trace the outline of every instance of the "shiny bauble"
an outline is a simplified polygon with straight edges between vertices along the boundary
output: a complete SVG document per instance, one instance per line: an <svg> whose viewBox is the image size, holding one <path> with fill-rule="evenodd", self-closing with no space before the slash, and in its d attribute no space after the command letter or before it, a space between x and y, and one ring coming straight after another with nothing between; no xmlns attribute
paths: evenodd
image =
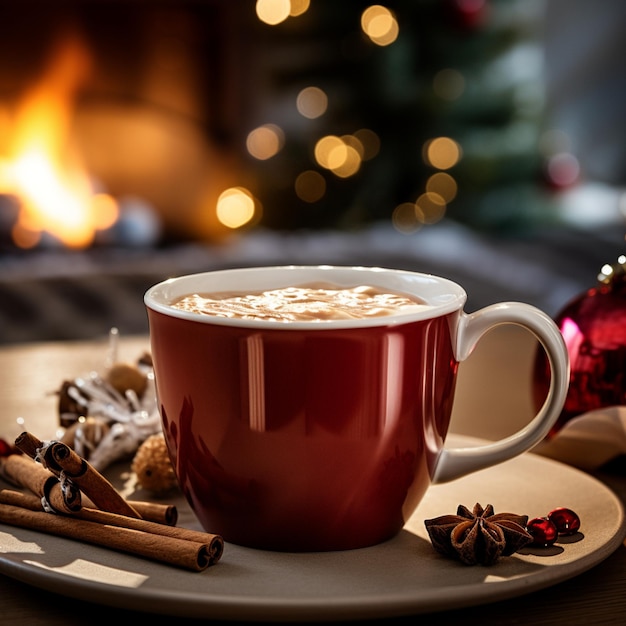
<svg viewBox="0 0 626 626"><path fill-rule="evenodd" d="M570 359L571 369L570 382L564 408L547 438L555 436L566 423L575 417L591 411L608 407L626 405L626 256L621 256L615 265L604 267L598 277L598 284L576 297L565 306L555 319L565 341ZM543 351L539 349L536 356L533 377L533 386L536 406L541 406L547 394L550 378L550 369Z"/></svg>

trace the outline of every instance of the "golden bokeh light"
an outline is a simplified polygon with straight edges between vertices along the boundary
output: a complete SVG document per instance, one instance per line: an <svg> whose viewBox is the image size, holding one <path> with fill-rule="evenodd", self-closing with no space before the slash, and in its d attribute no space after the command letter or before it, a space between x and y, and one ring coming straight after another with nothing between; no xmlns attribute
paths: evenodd
<svg viewBox="0 0 626 626"><path fill-rule="evenodd" d="M363 148L362 159L365 161L370 160L378 154L380 149L380 139L375 132L367 128L363 128L353 133L353 136L359 141Z"/></svg>
<svg viewBox="0 0 626 626"><path fill-rule="evenodd" d="M347 178L357 173L360 168L362 160L357 150L351 146L344 144L345 148L344 150L338 150L337 152L341 154L343 161L330 169L335 175L341 178Z"/></svg>
<svg viewBox="0 0 626 626"><path fill-rule="evenodd" d="M363 31L375 45L386 46L391 44L397 39L399 32L399 27L395 15L386 7L379 5L372 5L363 11L361 18L361 27Z"/></svg>
<svg viewBox="0 0 626 626"><path fill-rule="evenodd" d="M292 17L296 17L305 13L309 9L310 5L310 0L290 0L290 11L289 15Z"/></svg>
<svg viewBox="0 0 626 626"><path fill-rule="evenodd" d="M446 211L447 206L445 200L438 194L431 192L427 192L420 195L416 201L415 205L421 214L425 224L434 224L442 219Z"/></svg>
<svg viewBox="0 0 626 626"><path fill-rule="evenodd" d="M119 207L117 202L111 195L104 193L98 193L93 196L91 200L92 210L94 216L93 223L94 227L99 230L105 230L113 226L119 218Z"/></svg>
<svg viewBox="0 0 626 626"><path fill-rule="evenodd" d="M445 202L449 203L456 197L458 189L455 179L447 173L443 172L438 172L429 177L426 183L426 191L438 194Z"/></svg>
<svg viewBox="0 0 626 626"><path fill-rule="evenodd" d="M335 160L338 155L338 150L345 148L345 144L339 137L332 135L327 135L318 140L315 146L314 151L315 158L318 164L326 169L332 169L334 162L331 162L331 154Z"/></svg>
<svg viewBox="0 0 626 626"><path fill-rule="evenodd" d="M386 46L394 42L397 38L399 31L398 23L393 13L388 9L380 5L372 5L363 12L361 19L361 26L363 31L370 39L374 43L380 46Z"/></svg>
<svg viewBox="0 0 626 626"><path fill-rule="evenodd" d="M326 112L328 105L328 99L326 93L321 89L314 86L304 88L300 91L297 97L296 104L298 112L303 116L310 119L314 119L320 117Z"/></svg>
<svg viewBox="0 0 626 626"><path fill-rule="evenodd" d="M302 200L308 203L313 203L319 201L324 195L326 191L326 182L324 178L319 172L312 170L307 170L298 175L295 182L295 191L297 196Z"/></svg>
<svg viewBox="0 0 626 626"><path fill-rule="evenodd" d="M263 22L269 25L276 25L284 21L290 16L292 8L290 0L257 0L256 5L256 13L258 18Z"/></svg>
<svg viewBox="0 0 626 626"><path fill-rule="evenodd" d="M251 131L248 135L246 141L246 146L250 155L259 160L266 160L276 155L282 148L284 144L284 133L280 127L274 124L266 124Z"/></svg>
<svg viewBox="0 0 626 626"><path fill-rule="evenodd" d="M427 142L424 146L424 159L427 164L441 170L447 170L457 164L461 157L461 149L458 143L452 139L447 137L438 137Z"/></svg>
<svg viewBox="0 0 626 626"><path fill-rule="evenodd" d="M362 159L358 151L343 139L333 135L329 135L322 138L317 142L314 152L317 163L322 167L331 171L337 176L341 178L346 178L356 174L359 170L361 165Z"/></svg>
<svg viewBox="0 0 626 626"><path fill-rule="evenodd" d="M240 187L234 187L226 190L220 194L217 203L216 211L219 222L228 228L235 229L242 227L252 221L257 211L257 206L253 196L247 189Z"/></svg>
<svg viewBox="0 0 626 626"><path fill-rule="evenodd" d="M359 139L354 135L343 135L341 138L344 143L348 146L354 149L358 154L360 160L363 160L364 152L365 154L365 149L363 145Z"/></svg>
<svg viewBox="0 0 626 626"><path fill-rule="evenodd" d="M415 232L422 228L423 224L423 220L416 210L416 204L407 202L396 206L392 214L391 222L394 228L401 233L408 234Z"/></svg>
<svg viewBox="0 0 626 626"><path fill-rule="evenodd" d="M438 71L433 80L433 90L437 96L445 100L452 101L458 99L463 93L465 89L465 79L461 73L457 70L448 68Z"/></svg>

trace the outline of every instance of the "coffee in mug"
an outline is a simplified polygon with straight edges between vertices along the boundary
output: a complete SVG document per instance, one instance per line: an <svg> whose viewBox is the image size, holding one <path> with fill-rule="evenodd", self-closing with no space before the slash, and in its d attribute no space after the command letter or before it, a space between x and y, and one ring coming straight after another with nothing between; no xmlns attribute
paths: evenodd
<svg viewBox="0 0 626 626"><path fill-rule="evenodd" d="M175 301L172 306L186 311L221 317L289 322L304 321L320 322L335 319L354 319L383 316L410 310L415 310L428 305L422 300L409 294L389 293L372 286L364 285L353 287L343 287L331 284L286 287L255 293L244 292L240 293L225 292L209 294L190 294Z"/></svg>
<svg viewBox="0 0 626 626"><path fill-rule="evenodd" d="M288 551L323 551L359 548L381 543L397 534L416 509L428 487L497 464L528 450L545 437L563 407L569 382L568 356L560 331L548 316L531 305L506 301L469 314L463 310L467 295L461 286L440 276L383 268L316 266L287 266L214 271L166 280L145 293L157 394L164 435L181 489L205 530L221 534L226 541L260 549ZM467 358L482 335L501 323L521 324L538 338L550 362L552 377L546 401L532 422L505 440L458 449L446 445L459 363ZM275 304L292 298L298 307ZM248 306L261 311L261 316L252 315Z"/></svg>

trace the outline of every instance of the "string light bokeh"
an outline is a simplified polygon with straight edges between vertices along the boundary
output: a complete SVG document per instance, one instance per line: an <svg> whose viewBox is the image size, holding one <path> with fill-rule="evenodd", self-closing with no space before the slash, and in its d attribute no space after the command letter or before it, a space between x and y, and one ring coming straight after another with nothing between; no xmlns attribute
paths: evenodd
<svg viewBox="0 0 626 626"><path fill-rule="evenodd" d="M310 78L304 66L293 81L306 83L293 92L292 108L302 120L295 123L290 115L284 128L279 116L251 131L249 137L264 135L264 149L248 144L249 156L275 166L282 176L275 186L281 193L250 192L260 196L268 226L355 226L369 219L388 219L398 231L410 234L450 216L470 222L482 212L487 221L517 220L523 211L510 197L499 209L502 198L495 184L501 179L515 183L515 175L527 178L523 190L511 187L519 202L531 203L530 214L544 210L549 221L547 188L574 185L579 175L576 157L555 142L555 132L541 128L543 98L537 60L536 9L525 10L519 2L451 0L439 3L390 2L386 5L359 2L343 8L343 14L353 11L350 19L338 22L348 25L337 48L337 65L347 59L343 85L338 88L336 80L312 70ZM278 38L288 38L289 26L321 9L319 2L256 1L256 18ZM358 79L350 75L351 58L359 58L372 67L371 81L384 81L366 93ZM382 176L396 177L396 186L372 188ZM391 85L392 76L399 68L404 84ZM490 39L496 40L505 52L495 56ZM267 170L259 175L267 184L276 173ZM481 35L486 38L483 60L478 50ZM352 111L355 128L349 128L350 104L359 107ZM302 152L307 155L298 171L294 166ZM442 34L441 7L448 11L443 23L447 31ZM469 61L463 57L465 49L473 49ZM349 105L348 90L358 92ZM416 72L412 75L402 75L408 66ZM531 69L519 70L532 59ZM430 27L436 34L425 40Z"/></svg>

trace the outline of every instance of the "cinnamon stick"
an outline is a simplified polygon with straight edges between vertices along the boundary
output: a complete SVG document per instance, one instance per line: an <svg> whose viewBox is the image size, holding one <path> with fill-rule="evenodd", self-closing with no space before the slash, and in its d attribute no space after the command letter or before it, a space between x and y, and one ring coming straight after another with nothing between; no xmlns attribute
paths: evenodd
<svg viewBox="0 0 626 626"><path fill-rule="evenodd" d="M44 443L29 432L22 432L16 439L14 443L22 452L33 459L38 460L37 457L38 451Z"/></svg>
<svg viewBox="0 0 626 626"><path fill-rule="evenodd" d="M178 519L178 510L175 504L164 504L152 502L138 501L133 500L131 503L132 507L136 510L143 519L171 526L176 526Z"/></svg>
<svg viewBox="0 0 626 626"><path fill-rule="evenodd" d="M141 519L171 526L176 526L178 519L178 510L176 505L155 502L130 500L128 502L139 515ZM94 502L83 494L83 506L90 508L97 508Z"/></svg>
<svg viewBox="0 0 626 626"><path fill-rule="evenodd" d="M15 445L26 454L41 462L52 472L57 475L63 474L85 494L100 509L126 516L140 518L140 514L133 508L104 476L66 444L60 441L42 442L29 432L23 432L15 439Z"/></svg>
<svg viewBox="0 0 626 626"><path fill-rule="evenodd" d="M80 509L82 505L80 490L68 481L61 482L59 478L31 458L22 454L12 454L5 457L0 457L0 475L13 485L24 487L43 499L55 511L63 513L71 513Z"/></svg>
<svg viewBox="0 0 626 626"><path fill-rule="evenodd" d="M159 535L150 532L61 515L52 514L42 511L36 511L9 504L0 504L0 522L10 525L76 540L127 553L195 571L202 571L219 560L223 550L223 542L220 536L209 536L211 540L203 542Z"/></svg>
<svg viewBox="0 0 626 626"><path fill-rule="evenodd" d="M80 510L72 514L71 517L116 526L130 528L164 536L211 544L214 552L218 552L220 548L218 544L222 543L221 538L217 535L186 528L166 525L151 521L124 516L83 506ZM0 504L5 504L22 507L34 511L44 511L40 501L36 496L13 490L3 489L0 493Z"/></svg>
<svg viewBox="0 0 626 626"><path fill-rule="evenodd" d="M136 511L138 517L152 521L173 526L177 524L178 516L177 506L171 504L163 504L154 502L134 501L127 501L129 506ZM29 432L23 432L15 441L17 448L32 458L47 461L44 457L50 455L46 448L46 444ZM92 508L99 507L96 503L83 492L82 497L83 505ZM53 459L50 468L46 462L46 466L52 471L55 469L60 472L56 464ZM120 495L113 494L112 501L119 503ZM104 501L103 509L107 510L109 506L109 501ZM107 480L106 482L110 497L110 490L114 489ZM101 496L101 504L104 499ZM97 471L92 468L93 472Z"/></svg>

